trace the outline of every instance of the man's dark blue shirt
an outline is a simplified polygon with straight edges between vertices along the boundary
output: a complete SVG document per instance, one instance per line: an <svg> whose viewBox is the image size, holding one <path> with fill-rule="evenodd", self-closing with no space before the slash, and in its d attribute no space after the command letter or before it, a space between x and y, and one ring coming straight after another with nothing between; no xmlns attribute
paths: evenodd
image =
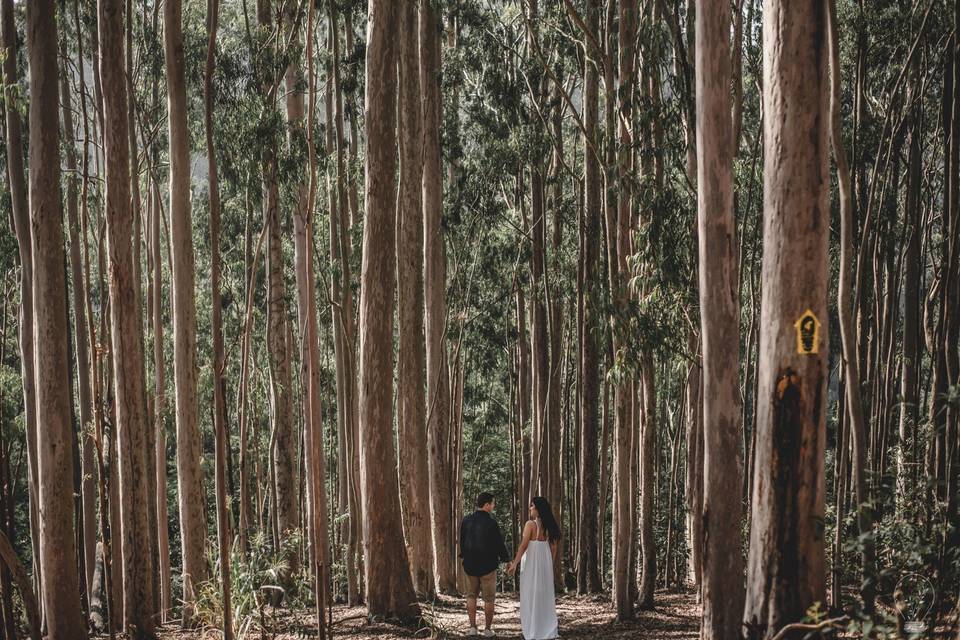
<svg viewBox="0 0 960 640"><path fill-rule="evenodd" d="M505 545L499 526L492 516L486 510L477 510L463 519L460 530L460 542L461 556L465 573L471 576L484 576L497 569L500 560L509 561L510 557Z"/></svg>

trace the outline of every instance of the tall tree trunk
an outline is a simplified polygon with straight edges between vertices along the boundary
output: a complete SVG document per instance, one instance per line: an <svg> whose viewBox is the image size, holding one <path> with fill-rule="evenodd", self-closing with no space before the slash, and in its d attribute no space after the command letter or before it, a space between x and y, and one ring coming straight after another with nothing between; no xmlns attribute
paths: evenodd
<svg viewBox="0 0 960 640"><path fill-rule="evenodd" d="M635 59L635 35L637 27L637 6L629 0L619 0L619 75L617 93L618 99L617 184L620 189L615 223L608 225L608 246L615 246L614 259L610 260L611 286L616 314L625 312L628 274L627 259L630 244L629 231L632 212L632 173L633 169L632 138L633 105L632 100ZM634 602L631 575L635 531L632 507L632 465L635 437L631 415L630 383L622 379L615 387L615 438L614 459L615 475L614 512L615 534L613 573L614 603L619 621L633 618ZM621 340L614 338L614 353L621 352ZM614 325L621 321L614 316Z"/></svg>
<svg viewBox="0 0 960 640"><path fill-rule="evenodd" d="M308 529L311 534L315 601L318 636L322 638L326 636L325 614L329 605L330 553L327 498L325 485L326 475L323 417L321 402L321 372L316 291L313 254L314 250L313 237L315 204L317 185L316 154L314 137L316 104L316 96L313 47L315 23L315 6L311 3L307 18L306 41L308 104L305 135L308 153L309 179L303 217L295 223L298 270L298 308L304 308L301 321L305 345L303 359L307 366L308 429L305 440L308 446L307 463L309 486L309 512L311 517Z"/></svg>
<svg viewBox="0 0 960 640"><path fill-rule="evenodd" d="M697 124L699 289L703 359L703 423L704 427L702 531L702 599L703 605L702 640L740 637L744 594L743 583L743 558L740 552L742 465L742 433L739 384L740 317L737 275L737 246L733 191L733 153L734 137L729 86L731 81L730 32L731 8L728 2L696 4L696 120Z"/></svg>
<svg viewBox="0 0 960 640"><path fill-rule="evenodd" d="M429 501L422 498L430 493L424 377L425 364L422 177L423 173L423 149L417 9L417 2L403 2L400 10L399 101L400 190L397 209L397 248L399 347L397 379L399 387L397 412L399 463L404 472L399 474L405 535L414 587L418 594L428 597L434 593L433 552L430 538L422 534L430 525Z"/></svg>
<svg viewBox="0 0 960 640"><path fill-rule="evenodd" d="M769 105L764 119L764 241L757 430L752 505L752 523L744 620L751 638L772 638L784 625L801 619L810 605L825 598L823 521L825 508L824 469L825 423L829 352L827 294L829 217L827 155L827 12L824 3L800 3L775 0L764 5L764 104Z"/></svg>
<svg viewBox="0 0 960 640"><path fill-rule="evenodd" d="M197 330L195 292L195 269L191 222L190 183L190 156L188 132L186 90L184 75L184 49L181 22L182 0L164 0L164 51L167 74L168 131L170 146L170 241L172 264L175 397L176 401L178 487L183 565L183 626L188 627L194 624L197 585L207 579L208 571L205 555L206 530L204 484L200 462L202 450L198 418L197 373Z"/></svg>
<svg viewBox="0 0 960 640"><path fill-rule="evenodd" d="M35 589L40 592L41 578L41 565L40 534L38 515L38 499L39 483L37 449L37 385L34 349L33 258L31 250L30 211L28 205L28 188L24 165L22 124L17 106L17 36L15 24L13 0L1 0L0 5L1 15L2 43L5 54L3 61L4 106L6 131L5 140L8 186L10 193L13 225L19 250L20 278L20 302L18 332L27 451L28 479L28 504L33 563L33 576Z"/></svg>
<svg viewBox="0 0 960 640"><path fill-rule="evenodd" d="M282 245L278 158L274 133L268 132L268 139L262 150L264 192L263 197L264 225L268 228L267 237L268 320L267 331L273 444L271 451L274 472L274 489L277 499L272 509L279 536L296 529L299 521L296 497L296 467L292 378L292 345L287 342L287 311L286 292L283 273L285 263ZM264 108L268 114L274 107L273 69L260 69L263 76ZM258 22L262 28L274 29L274 20L271 0L257 0ZM290 576L296 569L296 556L292 553L287 556L289 565L286 572Z"/></svg>
<svg viewBox="0 0 960 640"><path fill-rule="evenodd" d="M702 519L704 479L703 472L703 438L702 369L700 359L700 343L696 332L690 328L687 344L689 353L693 354L694 361L690 364L685 392L686 445L687 453L684 485L686 490L687 513L687 545L689 550L688 577L702 601L703 517Z"/></svg>
<svg viewBox="0 0 960 640"><path fill-rule="evenodd" d="M368 615L413 620L420 617L404 544L393 436L393 350L393 299L396 282L395 232L395 174L397 162L396 135L397 47L391 33L397 22L397 5L390 0L369 0L366 69L365 117L367 136L365 179L365 213L362 261L360 315L360 389L361 478Z"/></svg>
<svg viewBox="0 0 960 640"><path fill-rule="evenodd" d="M530 163L530 235L531 243L530 262L531 284L529 300L531 329L530 341L531 345L532 418L531 431L531 475L528 500L538 495L553 499L549 494L549 442L550 418L548 412L548 396L550 380L550 342L548 334L548 318L545 298L546 226L544 157L535 157ZM539 20L539 0L527 0L527 46L529 51L539 50L537 25ZM534 105L531 109L539 115L547 102L545 75L538 68L531 79ZM544 121L545 128L549 125Z"/></svg>
<svg viewBox="0 0 960 640"><path fill-rule="evenodd" d="M39 0L27 6L27 31L30 97L29 106L29 201L32 254L35 258L32 279L34 311L33 335L36 372L36 421L45 427L37 433L38 495L40 527L33 532L39 534L41 589L48 634L52 638L67 640L87 638L81 610L74 524L72 422L70 397L66 282L60 192L58 105L58 52L55 3L51 0Z"/></svg>
<svg viewBox="0 0 960 640"><path fill-rule="evenodd" d="M153 298L151 302L154 332L153 345L155 379L153 428L156 434L155 448L156 470L156 519L160 597L159 620L165 622L172 606L167 489L167 441L165 421L166 413L165 368L163 344L163 329L162 308L163 302L162 279L162 262L160 236L160 222L162 211L158 184L154 183L153 188L154 201L151 240L151 250L153 257Z"/></svg>
<svg viewBox="0 0 960 640"><path fill-rule="evenodd" d="M141 197L140 156L137 138L136 67L134 57L134 13L133 0L126 0L125 34L126 56L125 78L128 98L127 111L130 170L131 198L133 218L133 275L134 293L141 306L141 314L137 316L137 330L141 343L141 375L144 381L143 412L145 418L144 437L147 515L150 525L156 522L156 434L153 428L147 377L147 346L142 307L144 300L142 262L143 241L149 241L143 218L143 202ZM157 529L148 525L146 534L151 563L151 601L148 606L152 616L156 615L160 605L160 576L156 569L159 565L159 551L157 543Z"/></svg>
<svg viewBox="0 0 960 640"><path fill-rule="evenodd" d="M583 102L585 147L584 154L584 217L582 247L583 295L581 314L583 325L580 330L580 395L582 403L580 429L580 476L577 572L578 594L595 593L603 590L598 567L598 466L600 355L599 335L601 330L600 299L602 292L602 279L600 267L601 201L602 184L598 157L590 151L599 147L599 138L597 134L599 81L598 60L588 55L591 49L587 48L584 53L584 87ZM593 39L599 33L599 0L589 0L586 11L586 23Z"/></svg>
<svg viewBox="0 0 960 640"><path fill-rule="evenodd" d="M116 400L117 458L114 470L119 472L120 506L120 522L112 525L120 528L123 581L123 631L134 638L149 638L154 636L153 607L153 569L149 535L148 486L149 482L146 452L146 431L148 427L145 399L144 360L140 300L133 261L133 212L131 207L127 89L124 60L125 0L98 0L98 13L101 74L103 86L105 122L104 145L106 164L106 228L109 251L109 279L114 391Z"/></svg>
<svg viewBox="0 0 960 640"><path fill-rule="evenodd" d="M558 523L563 523L565 509L562 476L563 447L562 400L563 393L564 309L561 283L563 276L560 257L563 229L561 203L563 195L563 183L561 172L564 161L563 143L561 86L562 78L558 75L553 85L552 101L557 105L553 110L552 125L555 142L549 181L552 188L546 208L552 211L551 273L545 272L544 276L549 305L547 319L549 326L549 369L547 381L546 428L544 433L546 453L546 472L545 493L551 502ZM556 591L563 591L564 585L565 538L561 538L557 544L556 561L554 569Z"/></svg>
<svg viewBox="0 0 960 640"><path fill-rule="evenodd" d="M222 620L224 640L233 640L233 617L231 597L231 577L230 550L232 543L228 510L227 479L227 453L229 441L227 421L226 395L226 361L224 349L222 310L220 237L221 211L218 168L214 138L213 112L214 108L213 78L216 61L216 44L219 16L219 0L207 0L207 28L208 36L204 74L204 126L208 172L208 187L211 253L211 329L213 341L213 423L215 442L215 493L218 552L222 601Z"/></svg>
<svg viewBox="0 0 960 640"><path fill-rule="evenodd" d="M854 251L854 223L853 219L851 177L842 140L841 97L841 78L838 35L834 0L825 0L829 32L830 102L831 140L836 164L840 199L840 255L838 297L837 303L842 346L842 354L845 371L845 395L853 447L853 480L861 548L861 595L865 612L872 613L874 609L876 569L875 564L872 515L869 492L866 483L867 447L862 399L860 393L861 382L856 337L853 322L852 284Z"/></svg>
<svg viewBox="0 0 960 640"><path fill-rule="evenodd" d="M61 70L60 86L63 126L66 137L66 167L68 174L67 199L70 245L70 266L73 285L73 318L75 331L74 340L76 359L80 428L82 518L86 593L90 595L96 561L96 502L93 429L93 409L89 336L86 314L86 300L87 292L81 253L81 237L84 244L87 240L81 236L80 218L78 208L79 200L77 159L73 113L68 74ZM67 59L65 42L61 39L61 59Z"/></svg>
<svg viewBox="0 0 960 640"><path fill-rule="evenodd" d="M639 418L640 430L635 432L634 438L640 437L639 447L640 531L640 545L642 568L637 605L641 608L647 610L653 609L657 575L657 548L654 525L655 511L655 500L658 484L657 465L659 457L656 382L655 370L652 356L646 353L641 363L641 379L637 381L638 393L643 395L638 405L642 408Z"/></svg>
<svg viewBox="0 0 960 640"><path fill-rule="evenodd" d="M343 132L344 121L339 59L340 54L336 7L333 2L329 6L329 47L333 95L328 98L328 117L333 120L335 127L326 129L328 153L336 152L336 189L329 189L331 198L330 219L330 244L331 260L338 266L339 278L331 277L331 299L337 302L332 309L335 363L337 380L338 419L343 438L341 474L346 485L343 495L348 518L344 525L346 544L347 602L352 605L359 603L361 587L359 576L361 560L359 549L362 539L359 486L359 430L354 303L351 288L351 267L349 258L352 248L349 228L355 184L348 182L346 155L347 147ZM349 48L353 28L347 19L345 23Z"/></svg>
<svg viewBox="0 0 960 640"><path fill-rule="evenodd" d="M907 244L903 259L902 298L903 302L902 375L900 388L899 445L897 452L897 507L900 514L907 504L914 488L911 483L912 465L917 462L916 452L918 448L919 387L922 353L922 344L920 340L920 314L922 310L920 261L921 255L922 213L921 192L922 188L921 143L922 134L921 111L919 106L913 109L910 123L905 215Z"/></svg>
<svg viewBox="0 0 960 640"><path fill-rule="evenodd" d="M424 147L423 156L423 193L425 316L427 394L426 402L428 447L429 451L431 530L433 538L434 570L437 591L447 595L457 591L453 552L452 490L451 479L452 467L447 448L450 430L449 409L450 405L449 374L445 343L446 319L446 261L445 242L441 223L442 213L442 170L439 132L441 127L440 56L440 23L435 7L429 2L421 2L419 17L420 57L420 81L422 97Z"/></svg>

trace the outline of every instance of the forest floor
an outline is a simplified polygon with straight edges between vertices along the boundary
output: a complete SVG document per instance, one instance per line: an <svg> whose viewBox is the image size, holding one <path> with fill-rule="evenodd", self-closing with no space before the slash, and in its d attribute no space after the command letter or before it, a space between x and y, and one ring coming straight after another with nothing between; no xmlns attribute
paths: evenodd
<svg viewBox="0 0 960 640"><path fill-rule="evenodd" d="M656 608L652 611L638 611L635 621L616 624L609 597L565 595L559 596L557 604L561 639L666 640L693 639L698 637L700 610L694 593L658 592ZM441 597L436 602L423 604L428 626L419 632L384 623L368 623L365 608L336 605L333 611L334 637L355 640L426 637L439 638L464 638L469 627L463 598ZM266 629L261 630L259 624L254 624L244 636L250 640L288 640L311 637L314 619L296 611L279 610L266 615ZM493 628L501 640L522 640L517 594L498 594ZM164 627L162 637L166 640L208 638L221 638L220 632L208 634L178 631L173 625ZM482 610L477 616L482 620Z"/></svg>

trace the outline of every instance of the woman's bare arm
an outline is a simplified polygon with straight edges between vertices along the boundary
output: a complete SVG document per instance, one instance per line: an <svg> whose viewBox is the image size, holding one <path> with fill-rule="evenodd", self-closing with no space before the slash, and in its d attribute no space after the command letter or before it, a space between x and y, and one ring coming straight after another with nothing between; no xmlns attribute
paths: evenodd
<svg viewBox="0 0 960 640"><path fill-rule="evenodd" d="M521 558L527 547L532 536L534 525L533 521L528 521L524 528L521 542L517 549L515 557L508 567L508 572L512 575L519 563Z"/></svg>

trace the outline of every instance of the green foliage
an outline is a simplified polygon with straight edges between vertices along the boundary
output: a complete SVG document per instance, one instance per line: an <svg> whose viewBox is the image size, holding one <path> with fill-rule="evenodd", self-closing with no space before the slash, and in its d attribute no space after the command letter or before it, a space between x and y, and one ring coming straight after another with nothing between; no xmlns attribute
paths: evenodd
<svg viewBox="0 0 960 640"><path fill-rule="evenodd" d="M288 583L290 587L285 589L282 606L294 609L304 608L313 603L312 592L312 577L302 568L289 577L289 557L298 552L302 539L299 532L284 538L282 547L276 551L261 532L250 537L250 550L244 555L236 546L232 547L230 556L232 589L231 602L234 625L234 637L242 640L259 627L261 620L271 620L275 612L270 604L270 594L262 588ZM210 561L213 571L210 579L198 586L197 619L200 625L209 629L221 629L223 621L222 573L217 554L211 554Z"/></svg>

